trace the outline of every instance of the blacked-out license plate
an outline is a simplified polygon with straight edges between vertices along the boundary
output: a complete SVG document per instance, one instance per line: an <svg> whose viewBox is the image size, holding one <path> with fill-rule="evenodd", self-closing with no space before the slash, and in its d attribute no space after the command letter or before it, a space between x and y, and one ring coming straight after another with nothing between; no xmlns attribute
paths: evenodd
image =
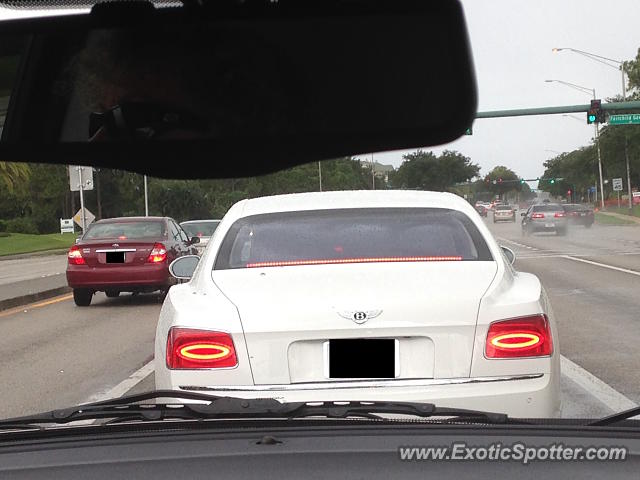
<svg viewBox="0 0 640 480"><path fill-rule="evenodd" d="M125 263L125 252L106 252L106 263Z"/></svg>
<svg viewBox="0 0 640 480"><path fill-rule="evenodd" d="M336 339L329 341L328 361L329 365L329 378L348 378L367 379L396 378L396 355L397 343L395 339Z"/></svg>

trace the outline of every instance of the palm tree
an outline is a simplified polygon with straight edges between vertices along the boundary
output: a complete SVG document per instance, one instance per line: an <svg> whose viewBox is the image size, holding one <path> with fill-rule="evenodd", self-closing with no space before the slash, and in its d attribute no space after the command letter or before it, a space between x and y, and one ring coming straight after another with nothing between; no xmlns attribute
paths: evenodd
<svg viewBox="0 0 640 480"><path fill-rule="evenodd" d="M4 184L9 192L13 192L14 190L19 184L28 180L30 176L30 169L28 164L7 162L0 162L0 186Z"/></svg>

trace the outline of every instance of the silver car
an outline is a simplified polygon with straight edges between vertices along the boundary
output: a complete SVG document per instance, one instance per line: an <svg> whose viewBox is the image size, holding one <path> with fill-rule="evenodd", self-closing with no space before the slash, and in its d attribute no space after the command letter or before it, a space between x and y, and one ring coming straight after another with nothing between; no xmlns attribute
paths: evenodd
<svg viewBox="0 0 640 480"><path fill-rule="evenodd" d="M522 213L522 232L524 236L540 231L554 231L558 235L566 235L568 227L568 220L563 206L559 204L546 203L531 206L526 213Z"/></svg>
<svg viewBox="0 0 640 480"><path fill-rule="evenodd" d="M180 225L186 232L190 238L195 237L200 237L200 243L195 244L200 254L204 251L209 240L212 236L220 222L218 219L213 220L194 220L182 222Z"/></svg>
<svg viewBox="0 0 640 480"><path fill-rule="evenodd" d="M496 205L494 210L493 217L493 222L496 223L500 221L507 221L515 223L516 219L516 214L515 207L509 205L505 205L499 204L501 205Z"/></svg>

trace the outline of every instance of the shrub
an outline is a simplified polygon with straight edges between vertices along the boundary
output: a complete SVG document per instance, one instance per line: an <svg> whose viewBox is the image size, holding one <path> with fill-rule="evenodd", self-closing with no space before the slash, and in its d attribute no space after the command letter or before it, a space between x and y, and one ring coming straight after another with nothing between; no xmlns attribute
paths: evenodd
<svg viewBox="0 0 640 480"><path fill-rule="evenodd" d="M34 221L30 218L24 217L12 219L6 222L6 230L13 233L38 234L38 229Z"/></svg>

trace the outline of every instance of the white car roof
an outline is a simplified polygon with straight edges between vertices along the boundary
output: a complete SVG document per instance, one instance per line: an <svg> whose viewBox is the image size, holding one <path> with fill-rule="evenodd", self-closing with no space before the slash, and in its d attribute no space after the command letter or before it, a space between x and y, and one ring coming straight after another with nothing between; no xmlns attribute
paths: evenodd
<svg viewBox="0 0 640 480"><path fill-rule="evenodd" d="M255 198L244 201L241 217L259 214L294 211L353 208L399 208L403 207L422 208L441 208L468 211L472 208L470 204L459 196L450 193L440 192L400 190L391 190L379 191L364 190L358 191L311 192L271 196Z"/></svg>

